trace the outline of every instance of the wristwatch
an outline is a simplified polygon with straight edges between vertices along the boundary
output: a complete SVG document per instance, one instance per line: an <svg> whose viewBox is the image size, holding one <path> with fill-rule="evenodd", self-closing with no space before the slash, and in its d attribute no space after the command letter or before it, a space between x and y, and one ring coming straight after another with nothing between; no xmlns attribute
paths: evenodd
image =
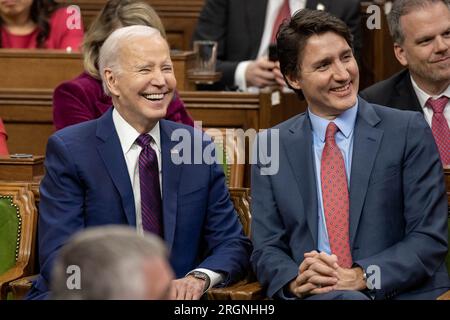
<svg viewBox="0 0 450 320"><path fill-rule="evenodd" d="M204 290L202 291L206 291L209 287L210 283L210 278L206 273L199 271L198 271L195 270L187 274L189 277L189 275L194 277L200 279L204 280L205 282Z"/></svg>

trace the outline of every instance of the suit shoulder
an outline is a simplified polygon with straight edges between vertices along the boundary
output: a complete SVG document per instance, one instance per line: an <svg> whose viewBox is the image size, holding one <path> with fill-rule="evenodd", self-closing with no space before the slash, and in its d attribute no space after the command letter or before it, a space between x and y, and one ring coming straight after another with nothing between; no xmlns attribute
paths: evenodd
<svg viewBox="0 0 450 320"><path fill-rule="evenodd" d="M92 120L76 124L66 127L55 132L50 138L54 138L55 137L62 140L66 142L75 141L91 141L85 139L91 139L96 136L97 119Z"/></svg>
<svg viewBox="0 0 450 320"><path fill-rule="evenodd" d="M409 74L406 70L402 70L389 78L376 83L369 87L363 90L359 94L360 96L369 102L384 105L388 104L393 92L398 84L406 81Z"/></svg>
<svg viewBox="0 0 450 320"><path fill-rule="evenodd" d="M401 124L408 126L415 123L422 127L427 125L422 114L419 112L415 111L398 109L386 106L375 104L370 104L383 121L383 122L388 124L393 127L399 127L403 125Z"/></svg>

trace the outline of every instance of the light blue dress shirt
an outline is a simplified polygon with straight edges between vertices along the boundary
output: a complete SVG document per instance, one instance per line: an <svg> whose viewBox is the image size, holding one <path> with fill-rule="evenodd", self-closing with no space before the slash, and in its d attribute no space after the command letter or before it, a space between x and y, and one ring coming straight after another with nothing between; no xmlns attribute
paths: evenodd
<svg viewBox="0 0 450 320"><path fill-rule="evenodd" d="M314 115L308 108L308 113L310 118L313 131L313 147L318 203L318 246L317 250L326 252L327 254L331 254L331 252L323 207L323 202L321 186L321 159L323 150L325 143L325 135L327 126L331 121ZM335 139L344 159L348 184L350 187L350 178L352 158L354 130L358 107L358 101L354 106L347 110L332 121L336 124L339 130L336 134Z"/></svg>

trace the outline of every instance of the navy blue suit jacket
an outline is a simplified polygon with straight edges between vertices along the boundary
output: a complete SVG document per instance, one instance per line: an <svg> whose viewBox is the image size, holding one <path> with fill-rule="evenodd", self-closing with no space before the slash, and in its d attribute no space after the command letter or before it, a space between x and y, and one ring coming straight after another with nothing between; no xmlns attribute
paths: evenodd
<svg viewBox="0 0 450 320"><path fill-rule="evenodd" d="M398 110L371 104L359 98L359 108L355 126L351 174L349 190L350 200L350 244L353 261L366 270L371 265L380 267L380 288L373 292L376 298L401 298L402 296L432 298L421 294L441 288L444 292L450 285L449 277L444 262L448 246L447 229L448 209L443 171L436 146L430 129L422 115L416 112ZM280 142L279 171L274 175L260 175L261 163L252 167L252 237L254 248L251 261L258 279L267 290L268 296L283 297L282 288L296 277L305 252L317 250L318 224L318 209L313 147L312 129L307 113L303 113L269 130L278 129Z"/></svg>
<svg viewBox="0 0 450 320"><path fill-rule="evenodd" d="M93 226L112 224L136 225L134 196L125 160L117 133L113 124L112 108L101 117L95 120L68 127L55 133L48 141L45 164L46 174L40 185L40 209L38 234L39 244L40 275L33 285L29 298L46 297L53 262L58 250L72 234L82 229ZM226 186L223 171L220 165L194 164L175 165L171 159L171 153L179 142L170 140L173 130L182 128L188 131L191 137L202 138L202 133L191 127L161 119L160 124L162 156L162 179L164 240L170 251L170 263L177 277L182 277L197 266L226 274L226 285L242 276L248 266L251 247L250 241L244 236ZM208 144L204 141L203 148Z"/></svg>

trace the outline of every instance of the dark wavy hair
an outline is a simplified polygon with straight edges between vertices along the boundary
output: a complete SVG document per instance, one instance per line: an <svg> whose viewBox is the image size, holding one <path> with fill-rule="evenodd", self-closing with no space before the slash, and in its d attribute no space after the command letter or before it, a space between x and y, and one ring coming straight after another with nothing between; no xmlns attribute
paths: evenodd
<svg viewBox="0 0 450 320"><path fill-rule="evenodd" d="M50 27L49 20L52 14L59 6L54 0L34 0L31 7L30 13L30 17L32 21L36 23L39 31L37 37L37 48L44 48L45 42L49 36L50 32ZM3 47L2 43L1 34L0 35L0 48ZM0 17L0 28L3 23L2 19Z"/></svg>

